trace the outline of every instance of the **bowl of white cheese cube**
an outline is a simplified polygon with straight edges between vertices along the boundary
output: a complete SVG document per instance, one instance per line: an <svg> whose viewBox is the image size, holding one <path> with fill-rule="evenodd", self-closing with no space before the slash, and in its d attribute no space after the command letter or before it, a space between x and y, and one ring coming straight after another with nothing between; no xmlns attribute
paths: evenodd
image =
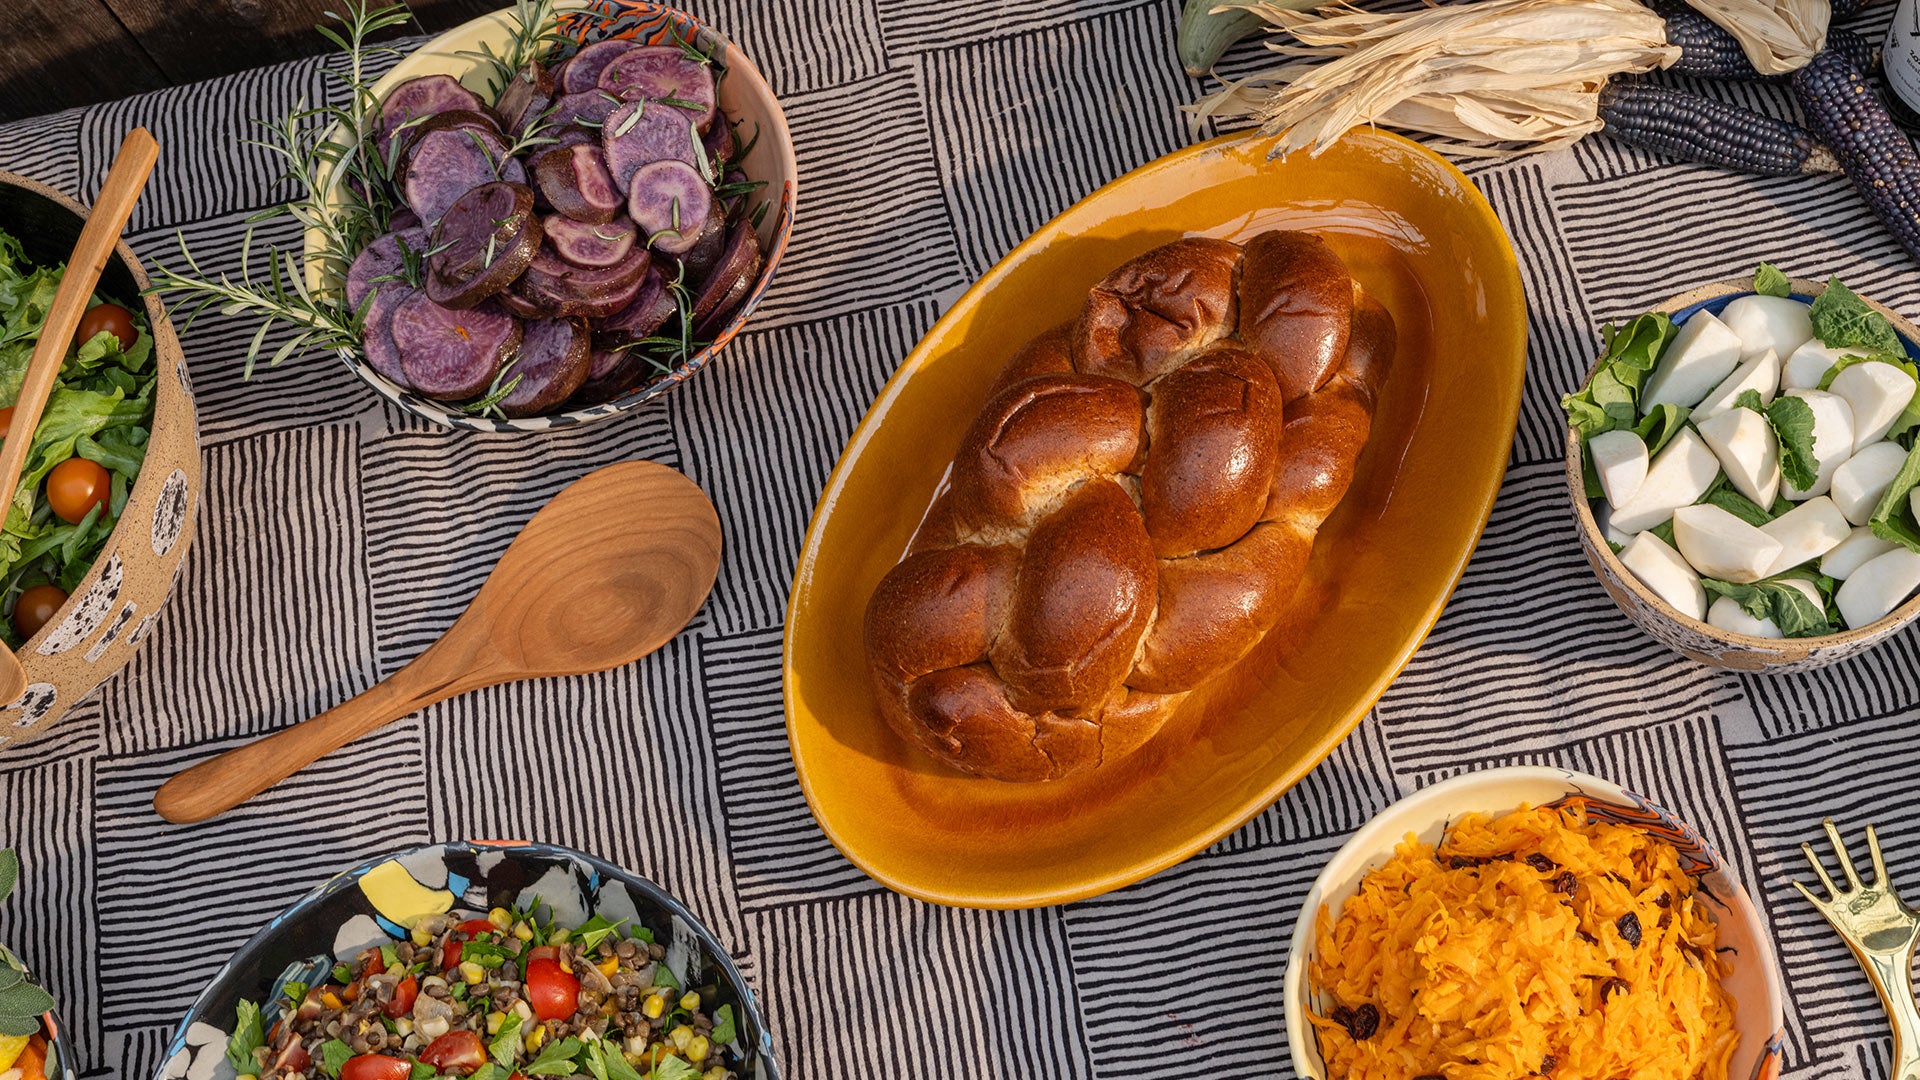
<svg viewBox="0 0 1920 1080"><path fill-rule="evenodd" d="M1727 669L1781 673L1831 664L1895 634L1920 612L1920 332L1909 321L1831 278L1825 283L1792 278L1764 263L1752 278L1703 286L1603 332L1605 349L1580 390L1568 395L1567 482L1586 557L1617 606L1650 635L1696 661Z"/></svg>

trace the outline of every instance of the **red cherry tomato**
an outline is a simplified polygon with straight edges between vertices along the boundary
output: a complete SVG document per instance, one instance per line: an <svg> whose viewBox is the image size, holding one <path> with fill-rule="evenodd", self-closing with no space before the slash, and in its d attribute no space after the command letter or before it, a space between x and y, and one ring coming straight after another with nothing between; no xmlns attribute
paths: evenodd
<svg viewBox="0 0 1920 1080"><path fill-rule="evenodd" d="M529 950L527 954L530 961L540 959L558 959L559 949L553 946L537 946Z"/></svg>
<svg viewBox="0 0 1920 1080"><path fill-rule="evenodd" d="M105 506L111 494L111 479L107 470L97 463L80 457L74 457L61 462L49 473L46 482L48 502L57 516L68 523L79 523L94 506Z"/></svg>
<svg viewBox="0 0 1920 1080"><path fill-rule="evenodd" d="M81 319L76 337L76 346L85 343L102 331L111 331L118 340L122 350L131 348L137 342L137 333L132 314L125 308L109 303L103 303L88 309Z"/></svg>
<svg viewBox="0 0 1920 1080"><path fill-rule="evenodd" d="M420 1054L421 1061L445 1073L458 1072L463 1075L471 1073L487 1062L487 1051L476 1032L458 1029L434 1039Z"/></svg>
<svg viewBox="0 0 1920 1080"><path fill-rule="evenodd" d="M384 1013L387 1017L397 1018L408 1015L412 1010L418 995L418 983L415 976L409 975L400 981L396 988L394 997L384 1008Z"/></svg>
<svg viewBox="0 0 1920 1080"><path fill-rule="evenodd" d="M412 1071L412 1065L404 1059L377 1054L364 1054L347 1059L342 1068L339 1080L408 1080Z"/></svg>
<svg viewBox="0 0 1920 1080"><path fill-rule="evenodd" d="M17 600L13 614L14 627L22 638L30 638L47 623L67 600L68 593L53 585L40 585L25 590Z"/></svg>
<svg viewBox="0 0 1920 1080"><path fill-rule="evenodd" d="M303 1072L311 1065L311 1058L300 1038L293 1036L274 1058L270 1072L283 1075L290 1072Z"/></svg>
<svg viewBox="0 0 1920 1080"><path fill-rule="evenodd" d="M563 969L557 960L550 958L529 959L525 982L529 1002L539 1020L562 1020L572 1017L578 1008L579 980Z"/></svg>
<svg viewBox="0 0 1920 1080"><path fill-rule="evenodd" d="M463 922L457 927L457 931L471 936L488 933L498 933L499 929L486 919L476 919Z"/></svg>

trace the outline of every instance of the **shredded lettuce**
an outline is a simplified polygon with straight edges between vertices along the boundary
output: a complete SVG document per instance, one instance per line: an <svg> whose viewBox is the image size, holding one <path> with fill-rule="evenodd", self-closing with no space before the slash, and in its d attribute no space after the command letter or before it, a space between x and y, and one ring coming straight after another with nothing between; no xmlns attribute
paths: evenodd
<svg viewBox="0 0 1920 1080"><path fill-rule="evenodd" d="M102 331L74 348L65 360L35 433L23 474L0 522L0 615L8 615L21 590L40 584L53 584L70 593L83 579L115 526L139 471L150 436L155 388L153 341L137 305L124 305L135 314L137 341L125 349L111 332ZM0 231L0 406L11 407L17 400L30 358L65 268L31 266L18 240ZM78 523L66 523L53 514L40 487L44 478L61 462L77 456L98 463L109 472L112 494L106 509ZM0 639L15 648L22 644L9 618L0 618Z"/></svg>

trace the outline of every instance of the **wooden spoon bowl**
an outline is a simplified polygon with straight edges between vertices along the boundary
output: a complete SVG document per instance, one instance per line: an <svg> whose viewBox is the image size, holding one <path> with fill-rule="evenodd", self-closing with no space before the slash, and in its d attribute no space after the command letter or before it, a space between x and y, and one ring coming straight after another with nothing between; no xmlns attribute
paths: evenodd
<svg viewBox="0 0 1920 1080"><path fill-rule="evenodd" d="M238 805L342 745L399 718L469 690L522 679L583 674L623 666L649 654L677 635L699 610L717 578L721 545L720 524L712 503L693 481L666 466L638 460L599 469L564 489L526 524L466 610L442 638L382 683L325 713L199 764L170 779L156 794L153 805L163 818L179 823L203 821Z"/></svg>

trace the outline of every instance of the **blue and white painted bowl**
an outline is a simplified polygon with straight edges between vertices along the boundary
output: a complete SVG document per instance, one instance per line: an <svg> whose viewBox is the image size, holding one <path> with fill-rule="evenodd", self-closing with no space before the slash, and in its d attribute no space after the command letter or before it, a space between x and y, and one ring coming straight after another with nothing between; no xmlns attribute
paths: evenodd
<svg viewBox="0 0 1920 1080"><path fill-rule="evenodd" d="M717 986L715 1006L732 1005L739 1036L731 1046L737 1061L735 1072L748 1080L782 1080L766 1021L748 985L722 944L687 908L651 881L587 854L554 845L514 842L452 842L406 850L367 861L338 875L307 894L247 941L213 978L176 1029L154 1080L234 1080L236 1072L224 1057L240 999L270 1003L286 978L307 980L308 973L353 959L366 948L401 941L410 922L431 911L419 908L422 900L450 901L454 912L482 917L492 907L527 908L543 903L561 925L578 925L597 914L649 927L668 951L664 961L685 986Z"/></svg>

